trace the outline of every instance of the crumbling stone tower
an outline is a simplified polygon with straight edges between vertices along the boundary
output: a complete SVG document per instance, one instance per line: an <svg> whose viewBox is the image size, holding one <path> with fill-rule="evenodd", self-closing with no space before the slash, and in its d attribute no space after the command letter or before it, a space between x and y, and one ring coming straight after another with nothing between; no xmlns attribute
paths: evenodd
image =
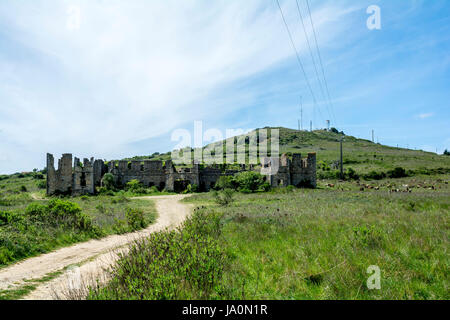
<svg viewBox="0 0 450 320"><path fill-rule="evenodd" d="M55 170L54 163L54 158L52 154L47 154L47 194L50 195L61 193L62 194L66 193L71 194L73 181L72 178L72 154L63 154L62 158L58 160L58 168L59 169Z"/></svg>
<svg viewBox="0 0 450 320"><path fill-rule="evenodd" d="M292 162L285 153L280 158L270 157L265 158L262 163L261 174L265 176L267 181L271 184L272 187L285 187L291 185L299 187L302 186L310 186L315 188L317 186L316 173L316 153L309 153L307 159L302 159L301 154L293 154Z"/></svg>
<svg viewBox="0 0 450 320"><path fill-rule="evenodd" d="M55 171L54 162L54 158L52 154L47 154L47 195L67 194L70 195L95 194L95 186L100 184L104 169L104 164L102 160L86 159L85 158L82 164L79 159L75 158L74 164L72 166L72 154L63 154L62 158L58 161L58 169Z"/></svg>

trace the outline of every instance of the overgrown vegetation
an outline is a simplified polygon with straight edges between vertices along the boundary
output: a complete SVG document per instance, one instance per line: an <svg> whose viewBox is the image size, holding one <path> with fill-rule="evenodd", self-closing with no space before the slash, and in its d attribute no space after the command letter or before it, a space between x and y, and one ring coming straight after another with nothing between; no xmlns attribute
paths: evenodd
<svg viewBox="0 0 450 320"><path fill-rule="evenodd" d="M110 234L131 232L145 227L156 219L156 211L152 201L132 199L127 197L125 192L118 192L111 196L85 196L70 198L45 198L45 191L38 186L45 180L39 178L39 172L2 176L0 180L0 267L28 257L51 251L57 248L93 238L98 238Z"/></svg>
<svg viewBox="0 0 450 320"><path fill-rule="evenodd" d="M185 200L198 206L193 216L182 228L172 232L160 232L134 245L129 253L122 257L111 273L112 281L104 286L92 287L88 299L449 299L448 287L449 279L447 250L449 243L449 176L441 176L433 181L404 178L396 183L410 186L417 185L413 192L388 193L387 189L369 189L365 192L360 191L358 182L341 182L332 189L321 184L317 190L289 188L277 188L268 193L233 193L234 201L225 206L216 202L216 192L198 194ZM373 264L381 269L381 290L367 289L368 268ZM395 182L384 180L379 184L393 186ZM433 182L434 188L428 187Z"/></svg>
<svg viewBox="0 0 450 320"><path fill-rule="evenodd" d="M111 299L115 300L156 299L204 299L209 297L220 290L220 283L225 263L225 255L219 246L218 239L221 234L221 215L217 213L198 210L192 216L186 220L182 227L174 231L165 231L151 234L148 239L141 240L132 245L128 254L121 257L111 271L111 281L105 286L99 285L90 289L87 299Z"/></svg>

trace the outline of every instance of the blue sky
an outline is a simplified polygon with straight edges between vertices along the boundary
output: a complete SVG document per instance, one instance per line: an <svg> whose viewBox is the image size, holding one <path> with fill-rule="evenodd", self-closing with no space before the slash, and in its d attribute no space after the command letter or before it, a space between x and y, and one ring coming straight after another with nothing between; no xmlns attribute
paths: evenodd
<svg viewBox="0 0 450 320"><path fill-rule="evenodd" d="M0 173L10 173L44 167L46 151L58 155L69 152L78 156L110 159L169 151L178 143L169 139L176 128L192 130L194 120L203 121L204 128L232 129L277 126L296 128L299 115L299 96L303 96L304 128L313 119L315 128L323 128L327 119L347 134L369 139L373 128L379 143L442 152L450 147L450 2L445 0L423 1L414 0L382 1L329 1L309 0L333 107L329 113L323 98L299 18L295 0L279 0L319 106L315 105L299 67L275 0L216 0L212 1L176 0L130 1L110 0L22 1L4 0L0 3ZM381 30L368 30L366 8L376 4L381 9ZM305 0L299 0L309 39L315 49Z"/></svg>

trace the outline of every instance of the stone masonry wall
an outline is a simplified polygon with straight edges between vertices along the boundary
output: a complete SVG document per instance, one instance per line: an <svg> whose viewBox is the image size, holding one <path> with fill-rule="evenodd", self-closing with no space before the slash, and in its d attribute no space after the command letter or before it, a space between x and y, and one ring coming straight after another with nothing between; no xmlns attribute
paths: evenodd
<svg viewBox="0 0 450 320"><path fill-rule="evenodd" d="M82 164L77 157L72 165L72 154L64 154L58 162L58 170L54 169L54 156L47 153L47 195L64 194L78 195L87 194L95 194L95 186L100 186L104 173L111 173L114 177L116 183L123 186L131 180L138 180L147 187L155 186L161 190L175 191L177 187L189 184L197 184L201 190L209 191L222 175L232 175L246 170L245 165L241 166L240 170L223 172L215 166L200 169L199 164L193 164L192 168L182 168L177 170L169 159L167 162L147 160L141 161L110 161L107 167L102 160L85 159ZM261 173L273 187L292 185L296 186L309 185L316 187L316 153L310 153L306 159L302 159L301 154L294 154L291 161L285 154L278 158L263 158ZM253 170L253 166L250 166L249 170Z"/></svg>

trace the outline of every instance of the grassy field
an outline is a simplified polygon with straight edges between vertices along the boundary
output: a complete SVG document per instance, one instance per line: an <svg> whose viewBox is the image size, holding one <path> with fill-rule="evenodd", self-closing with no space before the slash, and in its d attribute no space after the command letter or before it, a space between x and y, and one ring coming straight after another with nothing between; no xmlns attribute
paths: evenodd
<svg viewBox="0 0 450 320"><path fill-rule="evenodd" d="M421 184L421 188L412 188L412 192L388 192L394 188L391 180L372 184L374 188L361 191L361 186L354 183L341 183L332 188L323 183L319 190L296 190L291 193L276 193L245 195L238 195L234 204L226 208L217 208L213 203L210 195L199 195L188 200L200 205L210 204L206 210L223 212L224 225L220 245L232 260L223 275L225 294L218 297L244 299L449 299L449 224L450 190L448 186L449 176L444 176L438 182L427 179L406 179L394 182L404 191L411 186ZM381 290L368 290L366 283L369 276L366 269L372 265L378 266L381 271Z"/></svg>
<svg viewBox="0 0 450 320"><path fill-rule="evenodd" d="M129 255L122 258L112 272L113 281L105 288L91 288L88 299L449 299L449 209L450 203L449 175L428 176L371 182L350 182L320 181L318 189L276 189L266 193L242 194L236 193L230 206L217 205L213 193L197 194L185 200L197 206L193 217L177 232L156 234L145 241L136 244ZM378 266L381 272L381 289L369 290L366 283L371 274L367 273L369 266Z"/></svg>
<svg viewBox="0 0 450 320"><path fill-rule="evenodd" d="M55 249L75 243L112 234L117 234L129 232L142 228L155 221L157 215L153 201L147 200L131 199L129 193L120 192L110 196L87 196L64 198L46 197L42 184L46 180L38 179L34 173L4 176L0 182L0 268L28 257L51 251Z"/></svg>

